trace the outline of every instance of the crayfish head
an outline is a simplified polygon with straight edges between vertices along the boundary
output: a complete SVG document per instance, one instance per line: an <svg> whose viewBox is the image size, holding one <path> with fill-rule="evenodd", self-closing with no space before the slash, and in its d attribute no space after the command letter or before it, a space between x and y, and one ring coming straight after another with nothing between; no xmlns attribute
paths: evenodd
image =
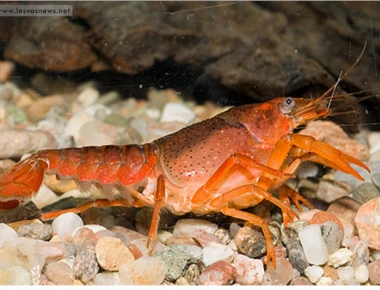
<svg viewBox="0 0 380 290"><path fill-rule="evenodd" d="M321 97L314 100L304 99L299 98L299 99L288 97L286 98L282 98L278 105L279 110L287 117L289 123L291 128L295 128L309 121L324 117L329 114L329 108L328 99Z"/></svg>

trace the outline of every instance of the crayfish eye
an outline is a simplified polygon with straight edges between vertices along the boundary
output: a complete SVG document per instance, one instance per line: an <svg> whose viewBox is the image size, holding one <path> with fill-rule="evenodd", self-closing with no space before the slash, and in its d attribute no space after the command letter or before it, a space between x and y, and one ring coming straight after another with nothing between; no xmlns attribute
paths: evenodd
<svg viewBox="0 0 380 290"><path fill-rule="evenodd" d="M296 103L294 99L290 97L286 97L288 98L284 99L280 106L280 109L282 113L286 114L291 112L291 111L294 107Z"/></svg>

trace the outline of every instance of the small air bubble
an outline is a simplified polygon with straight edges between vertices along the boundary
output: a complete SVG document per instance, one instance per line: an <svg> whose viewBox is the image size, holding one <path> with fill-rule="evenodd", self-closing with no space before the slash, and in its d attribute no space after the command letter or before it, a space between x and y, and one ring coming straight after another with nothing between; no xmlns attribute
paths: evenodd
<svg viewBox="0 0 380 290"><path fill-rule="evenodd" d="M141 90L143 88L143 84L140 84L139 87Z"/></svg>
<svg viewBox="0 0 380 290"><path fill-rule="evenodd" d="M369 113L369 112L366 108L365 113L367 116Z"/></svg>
<svg viewBox="0 0 380 290"><path fill-rule="evenodd" d="M296 49L293 51L296 53L298 53L298 50Z"/></svg>

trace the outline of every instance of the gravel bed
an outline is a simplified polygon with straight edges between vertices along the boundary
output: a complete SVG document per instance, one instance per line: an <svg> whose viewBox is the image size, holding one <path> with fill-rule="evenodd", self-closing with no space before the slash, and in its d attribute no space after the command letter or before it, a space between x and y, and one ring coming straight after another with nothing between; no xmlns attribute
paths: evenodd
<svg viewBox="0 0 380 290"><path fill-rule="evenodd" d="M297 178L288 183L309 200L314 207L310 211L305 205L299 219L284 227L280 210L265 202L247 210L263 217L269 224L275 247L277 267L265 264L266 245L261 230L220 214L204 216L187 215L178 217L163 210L157 238L148 249L146 245L152 209L120 208L91 209L78 215L71 213L63 214L51 222L25 218L26 209L16 212L1 212L0 237L0 285L7 285L186 285L380 285L380 227L378 223L380 195L380 132L363 131L356 138L350 138L335 124L325 121L309 123L303 132L330 144L363 161L371 168L371 174L353 165L365 180L360 181L349 175L324 168L314 164L303 164L299 170ZM41 149L149 142L193 123L210 117L226 109L210 103L202 105L184 101L172 90L150 90L146 100L124 99L116 92L99 93L94 83L85 83L66 92L43 96L29 88L21 89L5 78L0 82L0 124L1 170L5 171L15 162L10 158ZM53 210L84 203L92 194L79 190L75 183L48 177L32 202L38 209ZM8 65L0 63L0 71Z"/></svg>

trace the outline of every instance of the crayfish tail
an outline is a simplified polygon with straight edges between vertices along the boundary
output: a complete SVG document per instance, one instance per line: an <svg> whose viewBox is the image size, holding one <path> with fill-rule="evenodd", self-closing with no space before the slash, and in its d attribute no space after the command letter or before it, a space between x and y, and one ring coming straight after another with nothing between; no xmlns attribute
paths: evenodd
<svg viewBox="0 0 380 290"><path fill-rule="evenodd" d="M39 159L32 155L32 156L16 164L0 178L0 209L12 209L16 207L21 203L28 201L39 189L44 178L44 174L48 166L44 160Z"/></svg>

